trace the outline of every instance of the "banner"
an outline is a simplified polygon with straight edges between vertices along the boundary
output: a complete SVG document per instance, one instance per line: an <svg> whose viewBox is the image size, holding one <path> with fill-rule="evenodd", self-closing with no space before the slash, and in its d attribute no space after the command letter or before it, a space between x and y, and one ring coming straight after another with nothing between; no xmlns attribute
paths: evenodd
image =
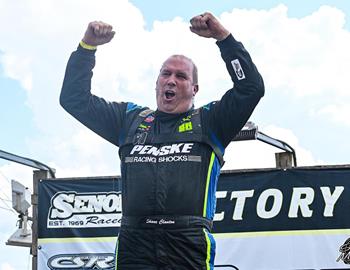
<svg viewBox="0 0 350 270"><path fill-rule="evenodd" d="M350 237L350 168L331 168L308 167L303 168L238 171L222 172L218 183L216 211L213 230L217 245L215 269L227 270L231 269L248 270L313 270L350 269L344 262L350 263L350 244L344 242ZM39 182L38 235L38 269L114 269L114 260L115 244L119 230L121 217L121 204L120 181L117 177L96 177L92 178L82 178L43 180Z"/></svg>

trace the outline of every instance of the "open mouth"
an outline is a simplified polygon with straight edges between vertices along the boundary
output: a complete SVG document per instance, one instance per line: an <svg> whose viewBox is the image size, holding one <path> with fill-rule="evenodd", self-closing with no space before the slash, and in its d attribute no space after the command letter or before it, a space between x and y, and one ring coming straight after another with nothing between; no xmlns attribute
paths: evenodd
<svg viewBox="0 0 350 270"><path fill-rule="evenodd" d="M165 93L166 100L167 99L173 99L171 98L175 97L175 92L171 90L167 90Z"/></svg>

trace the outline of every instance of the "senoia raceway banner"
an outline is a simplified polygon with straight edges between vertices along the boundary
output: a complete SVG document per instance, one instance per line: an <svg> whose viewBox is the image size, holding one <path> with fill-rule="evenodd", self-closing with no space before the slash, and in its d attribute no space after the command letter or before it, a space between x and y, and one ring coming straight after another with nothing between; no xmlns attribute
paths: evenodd
<svg viewBox="0 0 350 270"><path fill-rule="evenodd" d="M216 269L221 270L237 269L242 270L313 270L350 269L350 243L350 199L350 168L326 168L310 167L303 168L223 172L219 179L217 195L217 206L214 225L214 235L217 242ZM38 237L38 270L50 269L54 270L65 269L113 269L115 245L120 225L121 215L120 179L111 177L91 178L43 180L39 182Z"/></svg>

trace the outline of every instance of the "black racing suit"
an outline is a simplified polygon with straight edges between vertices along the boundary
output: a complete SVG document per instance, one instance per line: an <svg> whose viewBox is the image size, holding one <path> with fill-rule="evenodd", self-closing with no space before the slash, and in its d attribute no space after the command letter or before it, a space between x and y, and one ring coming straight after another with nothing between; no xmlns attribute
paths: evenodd
<svg viewBox="0 0 350 270"><path fill-rule="evenodd" d="M95 62L94 52L79 47L71 56L68 63L60 99L61 104L68 112L93 131L120 148L122 187L122 206L123 218L117 246L116 269L214 269L215 241L210 233L211 225L215 212L216 200L215 194L217 181L222 163L221 158L225 148L245 124L264 92L263 81L244 46L231 35L224 40L217 42L229 73L234 83L234 87L226 92L220 100L181 114L170 114L159 111L153 111L129 102L109 102L90 93L92 72Z"/></svg>

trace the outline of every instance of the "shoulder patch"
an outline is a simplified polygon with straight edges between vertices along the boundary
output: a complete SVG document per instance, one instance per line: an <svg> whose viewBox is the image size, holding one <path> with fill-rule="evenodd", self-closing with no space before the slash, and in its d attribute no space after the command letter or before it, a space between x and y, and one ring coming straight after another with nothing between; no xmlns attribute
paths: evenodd
<svg viewBox="0 0 350 270"><path fill-rule="evenodd" d="M243 70L240 63L239 59L235 59L231 61L232 66L235 72L236 76L238 80L241 80L246 78Z"/></svg>
<svg viewBox="0 0 350 270"><path fill-rule="evenodd" d="M138 116L145 117L154 112L154 111L150 109L146 109L142 111L138 114L140 115Z"/></svg>
<svg viewBox="0 0 350 270"><path fill-rule="evenodd" d="M127 113L134 110L142 108L142 106L140 106L131 102L128 102L127 105L126 111Z"/></svg>

